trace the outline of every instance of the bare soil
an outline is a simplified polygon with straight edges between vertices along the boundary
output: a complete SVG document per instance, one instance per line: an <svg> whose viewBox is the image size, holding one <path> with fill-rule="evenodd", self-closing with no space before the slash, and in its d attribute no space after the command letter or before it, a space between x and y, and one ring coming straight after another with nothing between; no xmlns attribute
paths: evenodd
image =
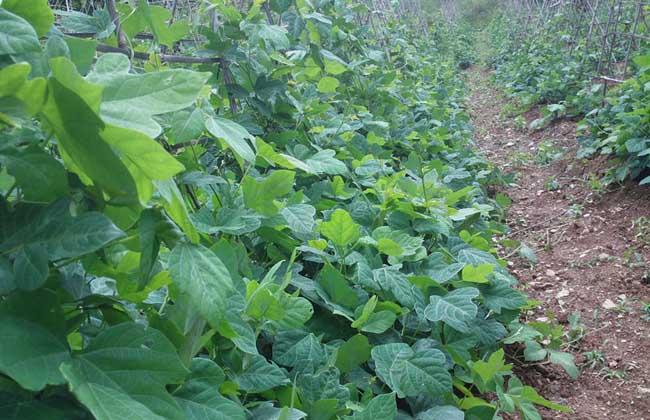
<svg viewBox="0 0 650 420"><path fill-rule="evenodd" d="M643 302L650 302L650 188L633 183L603 188L598 179L610 165L604 157L586 160L575 157L579 147L576 135L576 121L565 119L554 122L544 129L532 131L524 127L522 117L528 125L540 115L536 108L523 113L519 119L504 112L513 109L513 104L492 84L489 72L478 68L469 70L470 97L469 106L477 142L487 158L504 172L514 174L514 185L501 191L513 200L506 219L513 232L508 237L522 242L534 250L538 260L537 265L516 254L510 258L511 270L530 299L540 301L539 307L525 315L525 319L545 321L554 317L569 330L568 317L577 311L585 327L584 336L570 348L582 373L574 381L560 368L548 364L517 369L517 374L546 398L569 406L575 411L571 414L542 410L543 419L621 419L650 420L650 319L644 319ZM603 353L604 361L591 364L582 353L596 351ZM512 254L512 249L503 249L504 255Z"/></svg>

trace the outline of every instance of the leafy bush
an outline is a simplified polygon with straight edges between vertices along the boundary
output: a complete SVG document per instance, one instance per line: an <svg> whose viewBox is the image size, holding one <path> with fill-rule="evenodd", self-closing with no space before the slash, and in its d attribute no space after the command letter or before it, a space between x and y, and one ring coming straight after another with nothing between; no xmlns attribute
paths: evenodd
<svg viewBox="0 0 650 420"><path fill-rule="evenodd" d="M634 59L639 68L634 77L609 92L603 104L592 109L585 117L582 123L582 128L588 129L588 136L584 138L581 151L581 156L587 156L597 153L614 156L612 162L614 166L606 177L606 181L622 181L629 177L635 179L640 178L640 184L646 184L650 182L650 177L647 173L650 163L650 141L647 136L650 129L650 93L648 82L650 82L650 56L639 56ZM585 100L589 100L589 96L585 95Z"/></svg>
<svg viewBox="0 0 650 420"><path fill-rule="evenodd" d="M0 200L0 405L9 418L186 419L297 419L492 418L499 412L519 411L527 420L540 418L533 404L567 410L544 399L514 376L501 348L503 338L517 334L519 309L527 303L493 247L492 236L506 230L496 219L503 210L484 188L500 174L472 151L468 118L461 108L464 90L453 62L430 50L429 41L392 24L387 29L395 41L387 45L356 18L368 11L345 3L272 2L266 11L257 2L245 14L230 6L214 4L170 25L171 12L144 2L118 3L124 33L134 50L96 55L95 48L114 49L114 26L105 9L91 17L78 12L61 12L57 25L46 1L32 0L26 9L22 2L4 1L0 10L0 88L1 145ZM218 13L218 28L207 21L210 9ZM62 35L71 32L95 33L86 39Z"/></svg>

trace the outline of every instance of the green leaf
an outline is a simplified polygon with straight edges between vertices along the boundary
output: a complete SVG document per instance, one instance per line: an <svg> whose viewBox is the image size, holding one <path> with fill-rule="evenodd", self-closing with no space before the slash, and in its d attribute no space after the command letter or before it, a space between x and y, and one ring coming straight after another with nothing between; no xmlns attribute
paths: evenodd
<svg viewBox="0 0 650 420"><path fill-rule="evenodd" d="M454 278L466 265L461 263L457 263L449 264L441 263L426 267L425 273L426 275L431 278L438 283L444 283Z"/></svg>
<svg viewBox="0 0 650 420"><path fill-rule="evenodd" d="M244 409L239 405L232 401L220 395L213 391L211 391L185 398L177 398L176 401L183 411L183 420L203 420L207 419L214 420L245 420L246 418Z"/></svg>
<svg viewBox="0 0 650 420"><path fill-rule="evenodd" d="M164 219L162 215L153 209L146 209L141 213L139 225L139 232L141 251L139 266L138 289L141 290L147 285L151 276L151 272L157 258L160 247L160 241L156 236L158 224L163 223Z"/></svg>
<svg viewBox="0 0 650 420"><path fill-rule="evenodd" d="M5 295L12 291L16 288L15 279L11 262L6 258L0 256L0 295Z"/></svg>
<svg viewBox="0 0 650 420"><path fill-rule="evenodd" d="M105 125L95 111L99 105L100 88L85 83L77 73L72 63L63 57L50 60L50 66L55 77L49 79L50 93L43 109L44 114L56 134L64 160L71 170L79 175L86 184L92 184L104 190L113 197L118 204L132 204L138 202L136 183L126 167L112 149L101 137L101 132L105 129ZM83 99L76 91L84 91Z"/></svg>
<svg viewBox="0 0 650 420"><path fill-rule="evenodd" d="M391 239L387 238L382 238L377 241L377 247L380 252L387 255L392 256L400 256L404 254L404 249L396 242Z"/></svg>
<svg viewBox="0 0 650 420"><path fill-rule="evenodd" d="M336 78L326 76L321 78L317 86L319 92L324 93L335 93L340 83Z"/></svg>
<svg viewBox="0 0 650 420"><path fill-rule="evenodd" d="M280 365L292 367L301 372L314 372L326 362L326 354L318 339L311 333L303 338L296 339L294 332L288 332L283 334L282 333L277 336L273 348L273 360Z"/></svg>
<svg viewBox="0 0 650 420"><path fill-rule="evenodd" d="M234 153L239 157L250 163L254 163L256 158L256 151L254 145L255 138L242 126L234 122L224 118L214 116L206 120L205 126L212 136L224 140ZM251 143L247 142L248 139Z"/></svg>
<svg viewBox="0 0 650 420"><path fill-rule="evenodd" d="M314 217L316 213L316 209L312 206L307 204L298 204L285 207L279 212L283 216L289 227L293 232L301 234L310 234L314 229Z"/></svg>
<svg viewBox="0 0 650 420"><path fill-rule="evenodd" d="M343 248L356 242L359 238L360 232L360 228L358 224L354 222L348 212L342 209L338 209L331 213L330 221L321 223L317 230L336 245Z"/></svg>
<svg viewBox="0 0 650 420"><path fill-rule="evenodd" d="M91 69L96 53L98 42L93 39L86 39L74 37L65 37L64 39L68 47L71 61L75 64L79 72L83 75L87 74Z"/></svg>
<svg viewBox="0 0 650 420"><path fill-rule="evenodd" d="M364 335L358 334L353 336L338 348L335 365L342 373L346 373L359 366L369 360L371 348L367 338Z"/></svg>
<svg viewBox="0 0 650 420"><path fill-rule="evenodd" d="M170 123L171 127L170 134L170 141L172 144L185 142L199 138L205 128L205 125L201 109L195 107L192 111L183 110L172 114Z"/></svg>
<svg viewBox="0 0 650 420"><path fill-rule="evenodd" d="M549 362L560 365L572 379L576 379L579 375L579 371L575 364L573 355L569 353L555 350L548 350L549 356Z"/></svg>
<svg viewBox="0 0 650 420"><path fill-rule="evenodd" d="M492 310L496 313L501 313L501 309L509 309L513 310L521 308L526 302L525 296L520 292L510 287L510 285L505 281L498 280L494 279L488 287L480 286L481 293L484 299L485 305L488 309Z"/></svg>
<svg viewBox="0 0 650 420"><path fill-rule="evenodd" d="M70 359L70 352L65 337L65 319L56 294L49 290L40 290L32 293L14 293L0 303L0 367L0 371L14 380L23 388L33 391L40 391L47 385L60 385L65 382L59 370L60 364Z"/></svg>
<svg viewBox="0 0 650 420"><path fill-rule="evenodd" d="M367 322L374 311L376 307L378 300L378 296L372 296L364 305L362 309L361 313L357 318L351 325L354 328L358 328Z"/></svg>
<svg viewBox="0 0 650 420"><path fill-rule="evenodd" d="M457 289L449 293L442 297L434 295L430 297L430 303L426 308L424 314L427 319L433 322L442 321L458 331L465 332L469 332L468 325L476 316L478 308L471 300L479 296L479 291L475 288L468 287Z"/></svg>
<svg viewBox="0 0 650 420"><path fill-rule="evenodd" d="M253 419L260 420L300 420L306 417L307 414L295 408L286 407L280 408L274 407L271 402L264 402L259 405L250 411Z"/></svg>
<svg viewBox="0 0 650 420"><path fill-rule="evenodd" d="M343 275L332 266L327 264L322 269L318 276L319 283L327 293L333 302L351 309L356 308L358 300L357 295Z"/></svg>
<svg viewBox="0 0 650 420"><path fill-rule="evenodd" d="M494 265L490 264L480 264L476 266L471 265L467 265L463 268L462 273L462 277L463 281L477 283L488 283L487 275L491 274L494 270Z"/></svg>
<svg viewBox="0 0 650 420"><path fill-rule="evenodd" d="M538 259L535 253L530 247L525 244L522 243L519 249L519 255L529 260L532 264L536 264L538 261Z"/></svg>
<svg viewBox="0 0 650 420"><path fill-rule="evenodd" d="M312 316L314 312L312 305L307 299L300 297L296 297L290 296L283 292L278 299L284 310L284 317L277 321L271 322L279 329L283 329L287 330L292 329L298 329L308 321Z"/></svg>
<svg viewBox="0 0 650 420"><path fill-rule="evenodd" d="M321 49L321 53L323 57L324 61L325 71L333 75L337 75L342 73L347 70L347 64L340 58L331 52L323 49Z"/></svg>
<svg viewBox="0 0 650 420"><path fill-rule="evenodd" d="M370 315L368 321L364 323L361 327L362 331L376 334L380 334L384 332L388 329L392 327L398 317L393 312L389 311L380 311Z"/></svg>
<svg viewBox="0 0 650 420"><path fill-rule="evenodd" d="M114 126L107 126L102 133L102 138L116 150L118 150L123 161L127 166L138 182L142 182L143 177L149 180L167 180L185 169L183 165L174 158L158 143L151 138L139 132Z"/></svg>
<svg viewBox="0 0 650 420"><path fill-rule="evenodd" d="M506 365L504 358L504 349L499 349L499 350L491 354L487 362L480 360L476 361L472 366L472 370L479 375L484 384L487 384L492 381L497 373L501 371L506 371L510 369L512 365Z"/></svg>
<svg viewBox="0 0 650 420"><path fill-rule="evenodd" d="M167 384L180 384L189 372L183 365L172 343L159 331L132 322L120 324L103 331L92 340L82 353L76 356L73 360L62 365L61 370L75 395L92 413L99 420L107 419L130 418L125 410L132 410L134 418L162 418L181 419L181 410L166 388Z"/></svg>
<svg viewBox="0 0 650 420"><path fill-rule="evenodd" d="M16 178L16 182L21 188L27 200L38 202L50 202L68 194L68 183L66 171L59 162L36 146L32 146L24 149L5 148L0 150L0 162L7 166L8 173Z"/></svg>
<svg viewBox="0 0 650 420"><path fill-rule="evenodd" d="M0 97L11 96L20 90L27 80L27 78L31 71L31 66L27 63L17 63L0 69Z"/></svg>
<svg viewBox="0 0 650 420"><path fill-rule="evenodd" d="M333 367L329 367L326 369L322 369L315 373L306 373L297 377L297 384L300 390L300 394L303 399L314 403L325 400L334 400L332 404L323 402L324 406L321 406L324 412L328 406L327 411L336 411L337 407L343 406L350 397L350 390L346 387L340 384L340 374L337 368ZM321 412L314 406L310 413L310 418ZM333 414L319 417L323 419L330 419Z"/></svg>
<svg viewBox="0 0 650 420"><path fill-rule="evenodd" d="M214 328L218 327L226 311L228 295L233 286L231 277L227 269L218 257L211 251L201 245L180 244L173 249L169 256L169 269L175 285L183 292L188 294L192 303L200 313Z"/></svg>
<svg viewBox="0 0 650 420"><path fill-rule="evenodd" d="M164 420L165 417L158 415L144 404L132 398L115 383L108 378L98 369L91 364L80 359L61 365L61 370L67 381L71 391L85 407L86 406L97 420L115 420L128 418L134 420Z"/></svg>
<svg viewBox="0 0 650 420"><path fill-rule="evenodd" d="M351 420L394 420L397 416L397 407L394 393L385 394L379 395L372 399L364 410L347 418Z"/></svg>
<svg viewBox="0 0 650 420"><path fill-rule="evenodd" d="M487 252L474 248L467 248L459 250L457 258L459 263L470 264L476 266L483 264L491 264L496 266L498 263L495 257L491 254Z"/></svg>
<svg viewBox="0 0 650 420"><path fill-rule="evenodd" d="M452 406L437 406L425 411L420 413L416 416L416 420L465 420L465 413L461 410L456 407Z"/></svg>
<svg viewBox="0 0 650 420"><path fill-rule="evenodd" d="M23 18L3 8L0 8L0 55L20 55L39 51L41 49L37 34L33 27Z"/></svg>
<svg viewBox="0 0 650 420"><path fill-rule="evenodd" d="M542 347L538 342L534 341L529 341L525 343L524 357L526 361L540 361L546 358L547 354L547 350Z"/></svg>
<svg viewBox="0 0 650 420"><path fill-rule="evenodd" d="M385 266L381 268L373 270L372 274L374 280L381 290L389 292L394 296L395 300L404 306L410 309L420 308L424 306L424 298L421 292L415 285L410 282L405 274L400 271L401 265L395 265L393 266Z"/></svg>
<svg viewBox="0 0 650 420"><path fill-rule="evenodd" d="M269 290L263 288L254 293L251 299L248 303L246 314L253 318L261 321L265 319L277 321L281 320L285 315L284 309L280 303ZM250 282L249 286L255 282Z"/></svg>
<svg viewBox="0 0 650 420"><path fill-rule="evenodd" d="M3 8L23 18L33 27L36 32L38 37L44 36L50 29L54 22L54 15L48 4L48 0L3 0L1 6Z"/></svg>
<svg viewBox="0 0 650 420"><path fill-rule="evenodd" d="M223 420L245 420L244 411L240 405L218 394L217 391L224 382L225 376L223 371L216 363L209 359L199 358L194 358L190 367L191 373L181 388L174 392L174 398L183 411L183 419L188 420L218 419Z"/></svg>
<svg viewBox="0 0 650 420"><path fill-rule="evenodd" d="M293 190L295 172L284 170L277 170L260 182L249 176L244 177L241 185L244 197L245 205L249 208L253 209L266 216L271 216L278 213L278 205L273 201L286 195Z"/></svg>
<svg viewBox="0 0 650 420"><path fill-rule="evenodd" d="M240 235L256 231L261 225L261 219L260 215L252 211L245 209L239 209L221 208L218 213L216 218L216 222L213 228L215 233L217 232L221 232L232 235Z"/></svg>
<svg viewBox="0 0 650 420"><path fill-rule="evenodd" d="M336 153L334 150L325 149L319 152L307 159L304 163L310 168L310 172L317 174L343 175L348 173L348 167L342 162L334 157Z"/></svg>
<svg viewBox="0 0 650 420"><path fill-rule="evenodd" d="M48 260L48 256L43 245L30 245L19 250L16 254L14 262L14 272L16 285L19 289L28 290L34 290L42 286L45 282L49 273Z"/></svg>
<svg viewBox="0 0 650 420"><path fill-rule="evenodd" d="M384 226L373 230L372 237L378 241L378 247L380 251L392 256L413 256L422 249L423 238L410 236L407 232L391 229L390 227ZM391 252L392 253L384 252L388 246ZM396 252L399 248L400 252Z"/></svg>
<svg viewBox="0 0 650 420"><path fill-rule="evenodd" d="M103 214L95 212L87 212L74 217L70 213L68 206L69 202L65 200L60 200L46 207L40 207L38 211L34 212L31 219L23 225L0 245L0 252L20 246L38 245L44 247L51 261L65 258L75 258L95 251L115 240L125 236L124 232L120 230Z"/></svg>
<svg viewBox="0 0 650 420"><path fill-rule="evenodd" d="M431 396L439 396L451 392L451 377L444 367L445 357L443 353L436 349L422 349L416 352L405 343L394 343L376 346L371 350L372 357L375 362L375 369L379 377L401 398L408 396L417 396L421 394L427 394Z"/></svg>
<svg viewBox="0 0 650 420"><path fill-rule="evenodd" d="M199 243L199 234L191 219L184 199L176 184L173 180L169 179L170 180L156 181L155 184L162 198L163 206L165 210L169 215L180 227L188 237L192 243Z"/></svg>
<svg viewBox="0 0 650 420"><path fill-rule="evenodd" d="M88 80L99 85L104 88L100 110L100 114L103 120L110 124L142 132L153 139L162 133L162 128L153 118L154 116L180 110L193 104L198 97L207 79L210 74L181 69L165 70L141 74L128 74L128 60L125 61L114 54L104 54L98 61L93 72L88 75Z"/></svg>
<svg viewBox="0 0 650 420"><path fill-rule="evenodd" d="M523 386L520 397L535 404L555 410L567 413L572 413L573 411L568 407L558 404L552 402L547 400L538 394L535 389L529 386Z"/></svg>
<svg viewBox="0 0 650 420"><path fill-rule="evenodd" d="M276 365L272 362L267 362L263 356L257 355L253 355L245 368L237 377L237 381L241 389L250 393L256 393L265 391L279 386L288 382L288 379L283 371Z"/></svg>

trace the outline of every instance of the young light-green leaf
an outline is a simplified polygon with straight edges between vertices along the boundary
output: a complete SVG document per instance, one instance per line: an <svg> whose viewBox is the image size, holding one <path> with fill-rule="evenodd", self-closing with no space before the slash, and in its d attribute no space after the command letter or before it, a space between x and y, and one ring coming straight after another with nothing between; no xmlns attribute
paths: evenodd
<svg viewBox="0 0 650 420"><path fill-rule="evenodd" d="M318 229L322 234L336 245L340 247L345 247L354 244L359 239L360 231L360 227L352 218L348 212L342 209L337 209L332 213L329 221L321 223Z"/></svg>

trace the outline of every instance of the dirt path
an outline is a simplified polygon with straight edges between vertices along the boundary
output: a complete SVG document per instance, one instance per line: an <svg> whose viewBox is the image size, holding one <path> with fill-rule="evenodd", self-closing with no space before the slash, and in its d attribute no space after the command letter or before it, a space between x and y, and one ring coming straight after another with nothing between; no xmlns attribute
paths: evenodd
<svg viewBox="0 0 650 420"><path fill-rule="evenodd" d="M505 172L514 174L514 186L503 190L513 201L507 218L513 232L511 238L521 241L534 250L539 262L533 266L524 258L514 258L511 269L530 298L542 302L538 308L526 315L528 319L545 321L554 317L569 331L571 314L579 313L581 328L575 328L573 351L582 374L573 381L563 370L550 365L525 369L518 373L547 398L570 406L575 412L569 415L547 411L543 412L543 419L619 419L650 420L650 307L644 308L644 302L650 302L650 190L631 183L614 191L605 191L596 177L607 164L601 160L582 161L576 158L577 144L574 121L562 120L542 130L532 132L523 128L540 115L535 109L518 117L503 114L514 107L491 83L489 72L474 67L469 73L471 92L469 105L478 144L488 158Z"/></svg>

